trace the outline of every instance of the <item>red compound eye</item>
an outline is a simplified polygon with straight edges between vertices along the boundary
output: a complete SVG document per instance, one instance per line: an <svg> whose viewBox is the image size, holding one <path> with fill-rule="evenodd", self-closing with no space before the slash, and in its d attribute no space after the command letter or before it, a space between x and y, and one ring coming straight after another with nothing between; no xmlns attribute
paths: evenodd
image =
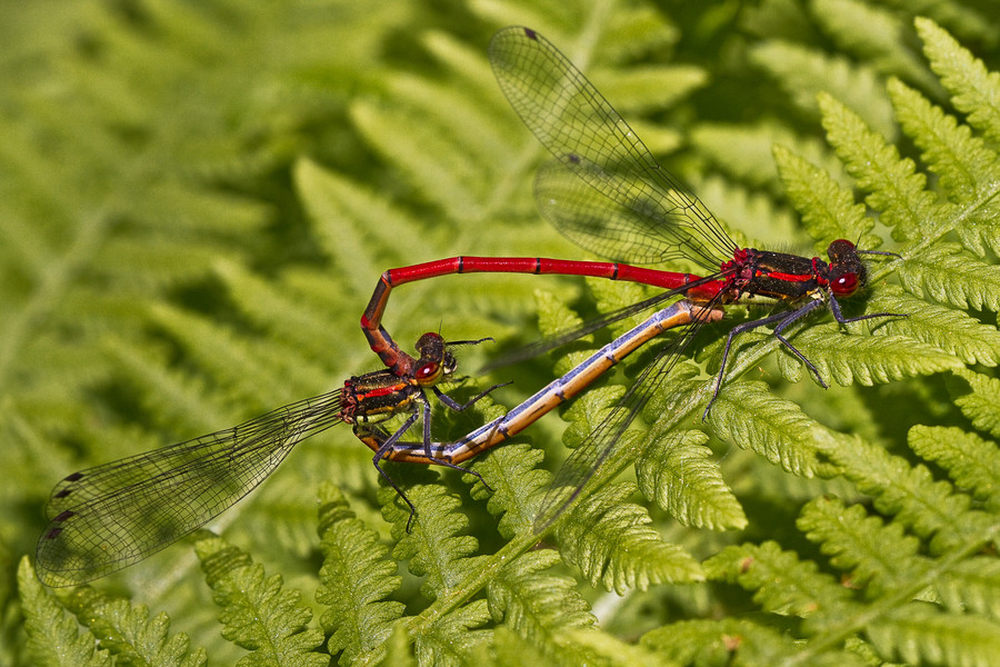
<svg viewBox="0 0 1000 667"><path fill-rule="evenodd" d="M439 364L436 362L432 362L423 365L416 369L414 376L417 380L423 380L435 376L439 370Z"/></svg>
<svg viewBox="0 0 1000 667"><path fill-rule="evenodd" d="M831 289L834 294L838 296L848 296L854 293L858 285L858 277L856 273L851 272L840 275L831 282Z"/></svg>

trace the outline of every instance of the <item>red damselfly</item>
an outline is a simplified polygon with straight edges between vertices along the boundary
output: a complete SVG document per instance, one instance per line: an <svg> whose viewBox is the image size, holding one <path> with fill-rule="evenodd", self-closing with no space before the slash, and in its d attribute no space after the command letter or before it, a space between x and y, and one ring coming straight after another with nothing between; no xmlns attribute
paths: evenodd
<svg viewBox="0 0 1000 667"><path fill-rule="evenodd" d="M834 240L827 248L828 259L739 247L700 200L688 193L656 160L629 125L591 83L551 42L529 28L514 26L499 31L490 42L489 57L501 89L525 124L556 159L539 169L534 190L542 214L563 234L584 248L617 260L649 264L680 258L706 269L705 277L614 262L574 261L542 258L461 256L388 270L381 277L360 322L371 347L394 373L409 374L408 362L381 323L391 289L405 283L444 275L486 272L579 275L642 283L664 288L668 291L527 349L521 356L531 356L680 295L711 308L763 296L789 305L788 309L733 327L727 338L713 394L703 414L706 418L721 388L734 337L762 326L773 325L773 335L810 370L821 386L828 387L817 369L783 334L791 324L826 304L839 324L903 315L885 312L845 318L838 299L852 295L868 281L861 254L890 255L894 253L858 249L847 239Z"/></svg>
<svg viewBox="0 0 1000 667"><path fill-rule="evenodd" d="M602 347L572 369L543 388L503 415L479 427L457 440L446 443L432 442L432 450L437 458L454 463L463 461L505 441L523 430L553 409L577 395L611 368L647 342L676 327L720 320L724 316L721 310L701 307L685 299L654 313L646 320ZM550 524L575 498L589 479L611 453L611 447L582 446L577 448L560 469L544 499L536 519L538 530ZM660 371L664 376L681 357L681 352L696 329L689 327L666 348L667 365ZM358 434L373 450L379 448L389 437L387 432L375 426L368 434ZM615 412L619 421L628 420L618 425L624 428L634 417L640 405L631 412ZM427 446L420 442L397 442L395 448L410 448L418 452ZM601 441L591 436L589 442L600 445ZM608 429L603 422L601 428Z"/></svg>
<svg viewBox="0 0 1000 667"><path fill-rule="evenodd" d="M41 581L50 586L74 585L99 578L148 557L205 524L245 496L271 474L298 442L341 422L352 424L355 433L376 452L372 460L379 473L409 506L412 519L415 507L380 465L385 460L441 465L469 472L432 445L430 424L431 405L426 392L428 388L450 409L462 411L500 385L489 388L461 405L435 386L450 379L457 368L451 347L490 340L445 342L438 333L426 333L417 342L418 358L409 357L410 374L401 377L384 368L346 380L341 388L276 409L231 428L71 474L53 488L46 510L50 522L38 542L36 560ZM401 438L419 418L424 422L421 446L401 445ZM404 413L408 416L394 432L388 433L379 424ZM384 435L376 441L369 436L373 431Z"/></svg>

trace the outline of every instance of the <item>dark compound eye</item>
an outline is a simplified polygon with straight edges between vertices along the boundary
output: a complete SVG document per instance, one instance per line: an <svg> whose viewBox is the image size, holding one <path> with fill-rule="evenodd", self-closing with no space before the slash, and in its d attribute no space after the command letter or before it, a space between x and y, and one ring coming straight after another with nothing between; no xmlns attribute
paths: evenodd
<svg viewBox="0 0 1000 667"><path fill-rule="evenodd" d="M854 293L857 288L859 280L856 273L851 272L840 275L831 282L831 289L834 294L838 296L848 296Z"/></svg>

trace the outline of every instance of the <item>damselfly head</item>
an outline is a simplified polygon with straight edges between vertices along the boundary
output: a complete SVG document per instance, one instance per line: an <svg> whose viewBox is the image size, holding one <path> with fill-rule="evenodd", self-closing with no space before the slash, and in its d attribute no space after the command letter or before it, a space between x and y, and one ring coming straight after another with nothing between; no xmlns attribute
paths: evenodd
<svg viewBox="0 0 1000 667"><path fill-rule="evenodd" d="M864 265L860 259L856 246L850 241L843 239L838 239L829 244L827 254L830 259L829 272L829 286L834 295L840 297L850 296L860 287L864 286L867 281L867 274Z"/></svg>
<svg viewBox="0 0 1000 667"><path fill-rule="evenodd" d="M457 363L454 357L447 349L447 344L439 333L429 332L422 335L418 340L416 347L419 357L414 368L414 378L418 384L427 386L435 384L445 376L449 375L456 369Z"/></svg>

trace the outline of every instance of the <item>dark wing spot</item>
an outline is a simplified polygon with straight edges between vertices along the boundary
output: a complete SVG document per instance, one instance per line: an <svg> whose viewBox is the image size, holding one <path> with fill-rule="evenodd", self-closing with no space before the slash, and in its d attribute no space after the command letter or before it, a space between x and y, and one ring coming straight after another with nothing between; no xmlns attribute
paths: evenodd
<svg viewBox="0 0 1000 667"><path fill-rule="evenodd" d="M66 510L53 518L53 521L58 522L63 522L75 515L75 512L71 510Z"/></svg>
<svg viewBox="0 0 1000 667"><path fill-rule="evenodd" d="M533 29L525 27L524 32L527 37L532 40L537 40L537 34Z"/></svg>

